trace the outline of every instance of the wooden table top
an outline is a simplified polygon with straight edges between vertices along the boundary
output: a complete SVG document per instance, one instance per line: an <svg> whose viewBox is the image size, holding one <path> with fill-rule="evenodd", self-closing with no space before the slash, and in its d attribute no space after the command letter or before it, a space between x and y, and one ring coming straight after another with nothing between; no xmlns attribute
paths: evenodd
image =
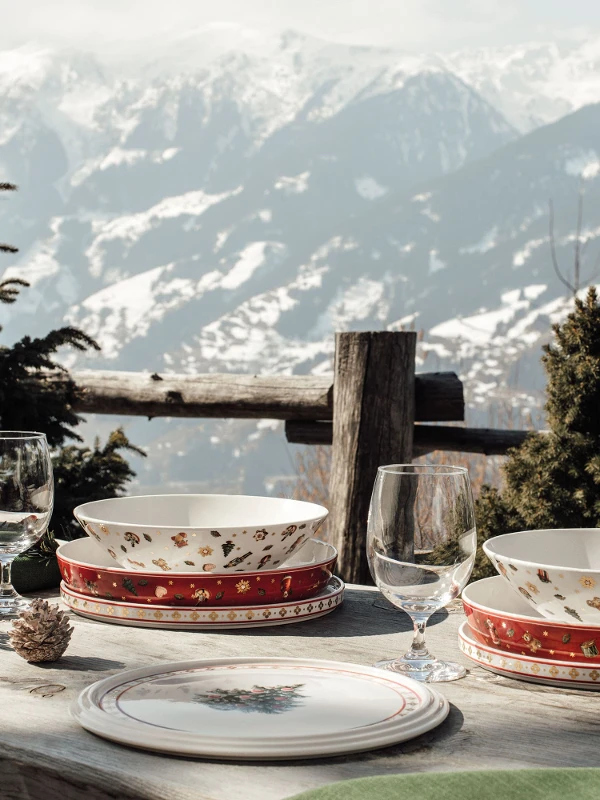
<svg viewBox="0 0 600 800"><path fill-rule="evenodd" d="M282 800L304 790L335 781L369 775L440 770L541 767L599 767L598 738L600 731L599 692L545 687L496 676L464 660L457 647L457 630L464 617L459 606L435 616L430 623L427 641L433 654L465 663L471 672L465 679L436 686L451 702L450 716L438 729L406 743L374 752L325 759L293 762L233 763L155 755L115 745L83 730L69 715L69 705L86 685L121 670L172 661L237 656L273 656L322 658L366 664L405 652L411 641L411 621L401 612L391 608L374 588L348 587L343 607L323 618L274 628L219 633L153 630L98 623L74 616L74 634L66 655L58 662L44 666L29 665L11 650L5 633L8 623L0 623L0 784L3 800L110 800Z"/></svg>

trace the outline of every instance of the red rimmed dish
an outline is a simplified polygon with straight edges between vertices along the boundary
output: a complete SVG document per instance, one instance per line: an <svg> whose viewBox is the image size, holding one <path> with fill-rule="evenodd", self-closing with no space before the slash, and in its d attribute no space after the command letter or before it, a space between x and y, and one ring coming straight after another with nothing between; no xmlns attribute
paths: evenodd
<svg viewBox="0 0 600 800"><path fill-rule="evenodd" d="M132 602L150 605L189 606L233 606L243 604L271 604L286 601L299 601L315 596L326 586L332 575L338 553L333 546L315 539L311 540L297 553L292 556L284 568L231 574L175 572L161 573L128 570L118 566L89 537L62 544L57 551L57 558L62 577L67 587L85 596L117 602Z"/></svg>
<svg viewBox="0 0 600 800"><path fill-rule="evenodd" d="M82 616L102 622L140 627L183 630L225 630L273 626L317 618L331 612L342 604L345 586L343 580L332 576L328 583L315 597L301 601L284 601L269 605L248 603L235 606L217 608L188 606L182 607L164 606L151 606L130 602L115 602L78 593L61 583L61 599L70 610Z"/></svg>
<svg viewBox="0 0 600 800"><path fill-rule="evenodd" d="M462 600L469 627L481 642L515 656L539 657L549 660L583 660L591 664L600 664L600 628L580 623L555 621L543 617L532 610L528 603L510 589L501 576L476 581L463 590Z"/></svg>
<svg viewBox="0 0 600 800"><path fill-rule="evenodd" d="M545 658L539 654L526 656L512 654L489 645L479 633L471 628L465 620L459 628L458 636L459 646L464 655L481 667L504 677L547 685L581 689L591 689L597 691L600 687L600 670L596 664L571 658L555 660Z"/></svg>

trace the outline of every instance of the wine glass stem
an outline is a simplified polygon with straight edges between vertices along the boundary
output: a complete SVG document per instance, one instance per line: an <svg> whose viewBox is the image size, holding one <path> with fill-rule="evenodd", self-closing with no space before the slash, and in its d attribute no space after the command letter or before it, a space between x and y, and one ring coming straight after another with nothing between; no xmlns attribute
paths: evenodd
<svg viewBox="0 0 600 800"><path fill-rule="evenodd" d="M423 661L428 661L433 660L433 656L428 651L425 640L425 634L427 619L423 620L415 620L413 617L414 633L413 640L411 645L411 649L405 654L404 659L408 660Z"/></svg>
<svg viewBox="0 0 600 800"><path fill-rule="evenodd" d="M16 593L12 585L11 573L12 563L15 558L3 556L0 560L0 600L4 598L10 598L16 596Z"/></svg>

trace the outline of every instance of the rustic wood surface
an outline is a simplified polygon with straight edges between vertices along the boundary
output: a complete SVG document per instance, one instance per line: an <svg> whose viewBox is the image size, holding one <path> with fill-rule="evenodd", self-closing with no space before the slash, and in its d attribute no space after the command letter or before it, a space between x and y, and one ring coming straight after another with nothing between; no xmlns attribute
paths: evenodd
<svg viewBox="0 0 600 800"><path fill-rule="evenodd" d="M411 643L410 620L391 606L372 587L348 587L344 605L326 618L269 629L223 633L163 631L104 624L73 617L74 635L66 655L58 662L44 666L27 665L6 643L7 622L0 623L0 783L2 800L234 800L283 800L301 791L336 781L369 775L427 771L538 767L598 767L598 748L600 692L545 687L492 675L464 659L457 646L457 630L464 617L458 606L431 619L427 640L435 655L463 662L470 670L466 679L437 686L452 704L449 717L439 728L404 744L372 752L318 760L286 762L232 763L149 754L113 744L84 731L69 715L68 707L86 685L122 670L179 660L239 656L278 656L332 659L369 665L380 658L403 653Z"/></svg>
<svg viewBox="0 0 600 800"><path fill-rule="evenodd" d="M504 455L511 447L518 447L530 432L519 430L508 430L451 426L426 425L416 424L413 430L413 456L417 457L437 450L476 453L482 453L486 455ZM288 420L285 425L286 440L291 443L311 445L332 445L333 425L328 421Z"/></svg>
<svg viewBox="0 0 600 800"><path fill-rule="evenodd" d="M335 358L333 444L329 490L329 506L328 535L338 551L337 570L345 581L363 584L371 582L365 543L367 521L372 490L379 465L412 463L412 439L415 410L414 370L416 346L416 332L347 332L336 334L336 354Z"/></svg>
<svg viewBox="0 0 600 800"><path fill-rule="evenodd" d="M226 374L181 375L177 374L151 375L147 373L85 370L73 372L71 376L79 390L80 398L74 407L76 412L160 417L200 418L207 417L229 418L318 419L332 420L333 414L332 376L277 376ZM464 419L463 385L454 372L417 374L415 384L416 418L420 421L460 421ZM63 377L54 377L54 381L63 381Z"/></svg>

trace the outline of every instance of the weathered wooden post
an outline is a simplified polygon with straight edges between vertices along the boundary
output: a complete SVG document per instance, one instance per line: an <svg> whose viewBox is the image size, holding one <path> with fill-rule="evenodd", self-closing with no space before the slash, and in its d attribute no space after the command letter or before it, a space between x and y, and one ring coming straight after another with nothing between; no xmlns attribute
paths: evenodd
<svg viewBox="0 0 600 800"><path fill-rule="evenodd" d="M336 346L333 394L333 445L330 487L331 541L339 551L338 572L347 582L371 583L365 548L367 520L371 494L378 467L387 463L411 463L415 412L415 366L416 332L347 332L336 334Z"/></svg>

